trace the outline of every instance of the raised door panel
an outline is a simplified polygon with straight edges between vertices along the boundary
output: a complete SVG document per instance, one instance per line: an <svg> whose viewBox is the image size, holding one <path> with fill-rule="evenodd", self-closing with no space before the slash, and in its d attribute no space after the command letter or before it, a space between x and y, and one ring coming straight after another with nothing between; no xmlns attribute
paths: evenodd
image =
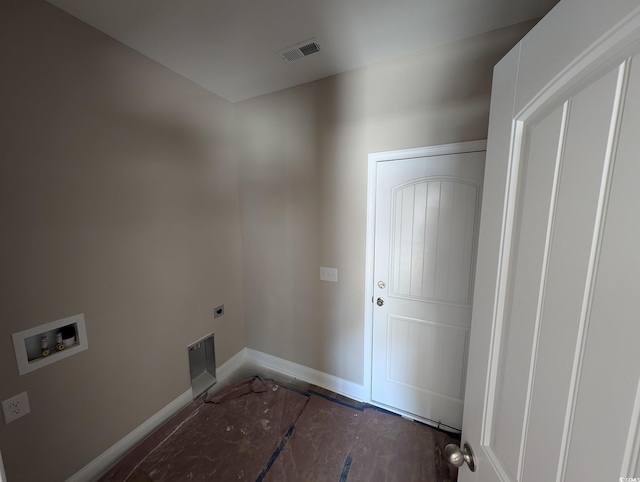
<svg viewBox="0 0 640 482"><path fill-rule="evenodd" d="M601 185L603 177L618 76L615 70L567 101L563 141L558 159L558 180L548 236L549 244L544 277L541 281L539 313L536 320L536 336L533 341L530 380L522 451L523 455L521 474L528 474L528 480L539 476L551 480L556 476L561 455L566 414L570 400L574 354L579 331L585 287L589 273L593 233L596 228ZM585 142L584 132L589 132L589 142Z"/></svg>
<svg viewBox="0 0 640 482"><path fill-rule="evenodd" d="M433 302L453 303L470 306L475 235L479 188L466 183L443 179L425 179L394 188L392 198L391 269L390 296Z"/></svg>
<svg viewBox="0 0 640 482"><path fill-rule="evenodd" d="M516 223L512 238L514 262L505 305L501 359L493 409L494 425L490 444L506 480L555 480L560 463L566 414L570 401L575 345L579 330L585 285L590 267L593 233L596 226L599 199L619 75L615 69L554 108L524 125L524 152L520 169L520 198L517 204ZM587 143L584 132L590 132Z"/></svg>
<svg viewBox="0 0 640 482"><path fill-rule="evenodd" d="M413 319L397 316L390 316L388 324L388 352L387 379L393 382L411 385L423 390L449 397L461 402L464 397L464 378L466 366L466 354L469 330L440 323Z"/></svg>
<svg viewBox="0 0 640 482"><path fill-rule="evenodd" d="M640 56L634 56L627 71L622 69L620 90L621 108L611 133L611 153L603 180L601 216L598 221L598 229L594 234L595 249L592 255L592 268L584 295L584 308L581 317L580 335L574 353L575 365L571 385L572 389L562 455L564 463L559 471L567 481L598 480L618 480L619 476L640 478L640 425L640 351L637 346L640 335L640 248L640 225L638 220L640 165L638 158L640 144ZM585 464L585 454L599 454L607 463Z"/></svg>

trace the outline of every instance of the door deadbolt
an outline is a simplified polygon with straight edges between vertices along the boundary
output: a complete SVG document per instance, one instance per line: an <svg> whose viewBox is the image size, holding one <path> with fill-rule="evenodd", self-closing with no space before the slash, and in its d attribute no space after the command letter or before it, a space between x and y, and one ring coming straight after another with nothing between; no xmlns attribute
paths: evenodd
<svg viewBox="0 0 640 482"><path fill-rule="evenodd" d="M379 297L376 302L378 306L383 306L385 302L384 299Z"/></svg>
<svg viewBox="0 0 640 482"><path fill-rule="evenodd" d="M386 287L386 283L383 281L379 281L377 284L377 285L380 289L384 289Z"/></svg>

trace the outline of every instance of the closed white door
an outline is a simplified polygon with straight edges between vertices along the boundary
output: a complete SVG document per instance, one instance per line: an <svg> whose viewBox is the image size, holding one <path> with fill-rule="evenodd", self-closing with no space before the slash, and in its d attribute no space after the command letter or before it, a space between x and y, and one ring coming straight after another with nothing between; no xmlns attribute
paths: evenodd
<svg viewBox="0 0 640 482"><path fill-rule="evenodd" d="M640 476L640 209L640 4L622 0L564 0L496 67L492 100L467 389L462 438L475 450L477 472L461 469L459 481L527 481L611 482Z"/></svg>
<svg viewBox="0 0 640 482"><path fill-rule="evenodd" d="M372 401L456 429L461 429L468 344L471 316L477 232L479 219L485 152L481 151L377 162L376 171L374 287L372 377Z"/></svg>

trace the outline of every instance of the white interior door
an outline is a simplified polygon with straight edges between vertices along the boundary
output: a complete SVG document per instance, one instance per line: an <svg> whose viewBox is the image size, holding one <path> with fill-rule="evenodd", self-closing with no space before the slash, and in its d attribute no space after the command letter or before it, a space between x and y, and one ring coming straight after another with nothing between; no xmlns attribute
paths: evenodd
<svg viewBox="0 0 640 482"><path fill-rule="evenodd" d="M375 234L372 381L372 402L399 410L457 429L461 429L468 344L471 316L477 233L478 228L485 152L481 151L403 159L376 163Z"/></svg>
<svg viewBox="0 0 640 482"><path fill-rule="evenodd" d="M6 482L6 476L2 459L1 452L0 454L0 482Z"/></svg>
<svg viewBox="0 0 640 482"><path fill-rule="evenodd" d="M475 451L477 472L461 469L459 481L616 481L639 476L640 429L640 227L638 211L640 202L640 5L628 1L564 0L496 67L491 112L465 410L462 437Z"/></svg>

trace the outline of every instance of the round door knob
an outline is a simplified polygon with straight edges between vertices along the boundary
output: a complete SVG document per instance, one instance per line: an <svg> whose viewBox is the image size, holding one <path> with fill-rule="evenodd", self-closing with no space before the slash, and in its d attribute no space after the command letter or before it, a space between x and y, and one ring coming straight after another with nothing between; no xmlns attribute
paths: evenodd
<svg viewBox="0 0 640 482"><path fill-rule="evenodd" d="M474 472L476 468L475 457L473 451L468 443L464 443L462 451L456 444L448 444L445 448L445 457L448 463L453 466L458 467L462 466L466 462L472 472Z"/></svg>
<svg viewBox="0 0 640 482"><path fill-rule="evenodd" d="M379 297L376 302L378 306L383 306L385 302L384 299L383 299Z"/></svg>

